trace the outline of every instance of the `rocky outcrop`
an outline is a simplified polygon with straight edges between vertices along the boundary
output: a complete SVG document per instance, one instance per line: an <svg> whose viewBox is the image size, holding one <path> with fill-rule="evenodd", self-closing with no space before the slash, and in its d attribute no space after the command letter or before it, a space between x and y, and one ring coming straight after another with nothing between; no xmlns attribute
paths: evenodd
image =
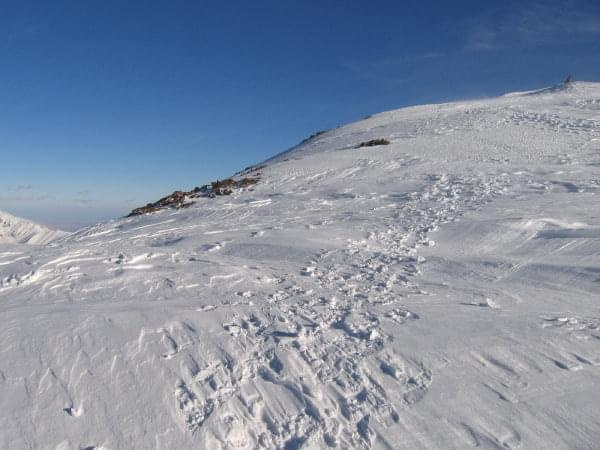
<svg viewBox="0 0 600 450"><path fill-rule="evenodd" d="M386 139L382 138L378 138L380 139L375 139L363 142L360 143L356 148L369 147L385 145L389 145L390 141Z"/></svg>
<svg viewBox="0 0 600 450"><path fill-rule="evenodd" d="M167 208L173 208L178 209L187 207L194 203L196 199L201 197L212 198L217 196L230 195L236 190L239 190L256 184L261 179L257 176L252 177L246 177L238 179L230 178L214 181L209 185L205 185L201 187L197 187L190 191L175 191L171 194L162 198L157 201L135 209L130 212L127 217L136 216L155 212Z"/></svg>

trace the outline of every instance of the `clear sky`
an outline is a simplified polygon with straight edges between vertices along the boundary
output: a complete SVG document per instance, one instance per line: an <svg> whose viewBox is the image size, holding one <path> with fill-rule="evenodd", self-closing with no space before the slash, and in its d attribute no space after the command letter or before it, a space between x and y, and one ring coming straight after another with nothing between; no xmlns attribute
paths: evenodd
<svg viewBox="0 0 600 450"><path fill-rule="evenodd" d="M193 1L117 0L1 0L0 9L0 209L66 229L125 214L133 208L178 189L188 189L228 175L290 147L313 132L353 121L372 113L409 105L497 95L509 91L533 89L555 84L572 72L577 79L600 81L600 0L526 1L487 1L277 0Z"/></svg>

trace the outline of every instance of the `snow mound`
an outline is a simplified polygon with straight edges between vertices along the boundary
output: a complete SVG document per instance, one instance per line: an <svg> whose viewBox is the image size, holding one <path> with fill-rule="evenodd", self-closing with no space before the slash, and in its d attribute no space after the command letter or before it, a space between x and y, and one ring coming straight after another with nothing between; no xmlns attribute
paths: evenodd
<svg viewBox="0 0 600 450"><path fill-rule="evenodd" d="M406 108L377 114L367 119L316 135L260 165L261 182L228 195L197 197L187 208L166 208L89 227L46 247L3 246L0 252L0 448L117 449L144 448L210 449L417 448L596 448L600 431L600 263L600 84L578 82L571 90Z"/></svg>

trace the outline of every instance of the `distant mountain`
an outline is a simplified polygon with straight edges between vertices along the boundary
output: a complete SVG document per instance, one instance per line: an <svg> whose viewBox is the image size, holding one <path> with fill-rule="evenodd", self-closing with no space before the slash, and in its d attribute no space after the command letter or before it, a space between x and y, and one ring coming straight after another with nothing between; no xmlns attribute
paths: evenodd
<svg viewBox="0 0 600 450"><path fill-rule="evenodd" d="M67 234L66 232L51 229L31 221L0 211L0 244L7 244L22 243L38 245L44 245L58 238Z"/></svg>

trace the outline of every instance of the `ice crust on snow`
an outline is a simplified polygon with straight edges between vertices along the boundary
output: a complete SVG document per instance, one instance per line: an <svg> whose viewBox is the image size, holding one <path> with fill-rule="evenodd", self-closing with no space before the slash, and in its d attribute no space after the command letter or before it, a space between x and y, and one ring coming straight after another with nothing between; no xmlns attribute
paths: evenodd
<svg viewBox="0 0 600 450"><path fill-rule="evenodd" d="M266 162L254 190L198 201L186 208L121 219L86 228L44 247L2 243L0 254L0 449L248 448L595 448L600 434L600 215L600 83L574 83L567 89L552 89L491 99L407 108L383 113L315 136ZM386 138L390 145L356 148L360 143Z"/></svg>

